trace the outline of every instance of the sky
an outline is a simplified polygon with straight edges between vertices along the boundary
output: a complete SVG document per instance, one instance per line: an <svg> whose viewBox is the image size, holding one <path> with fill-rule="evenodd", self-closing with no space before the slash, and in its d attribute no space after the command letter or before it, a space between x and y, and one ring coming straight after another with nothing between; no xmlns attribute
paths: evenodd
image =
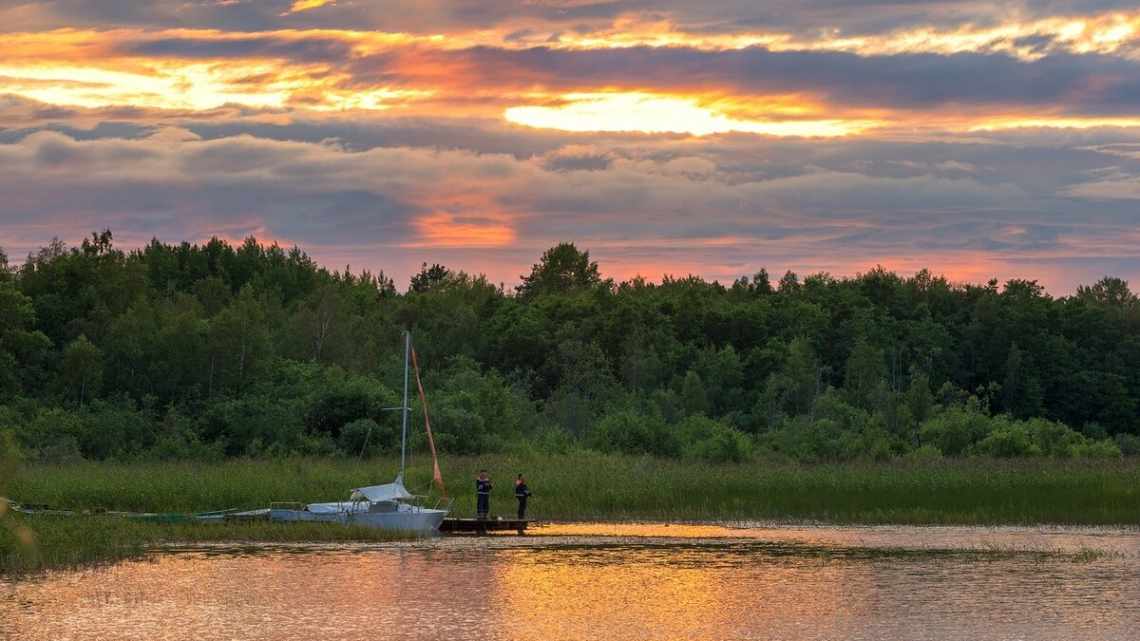
<svg viewBox="0 0 1140 641"><path fill-rule="evenodd" d="M1133 0L452 0L0 0L0 245L14 261L57 237L69 243L108 227L120 246L247 237L301 247L328 267L385 271L402 287L423 262L445 264L513 286L548 246L572 240L616 279L695 275L726 282L755 272L854 275L881 265L907 275L925 267L956 282L1033 278L1057 296L1109 274L1140 282L1140 9Z"/></svg>

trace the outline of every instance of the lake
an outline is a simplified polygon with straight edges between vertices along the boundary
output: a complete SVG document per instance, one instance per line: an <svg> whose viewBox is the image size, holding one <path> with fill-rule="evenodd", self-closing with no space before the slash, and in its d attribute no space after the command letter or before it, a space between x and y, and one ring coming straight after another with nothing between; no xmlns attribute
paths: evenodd
<svg viewBox="0 0 1140 641"><path fill-rule="evenodd" d="M170 547L155 551L144 559L73 571L61 571L0 583L0 638L16 640L374 640L378 639L605 640L970 640L1134 641L1140 634L1140 532L1107 528L805 527L585 523L546 526L525 537L440 538L402 543Z"/></svg>

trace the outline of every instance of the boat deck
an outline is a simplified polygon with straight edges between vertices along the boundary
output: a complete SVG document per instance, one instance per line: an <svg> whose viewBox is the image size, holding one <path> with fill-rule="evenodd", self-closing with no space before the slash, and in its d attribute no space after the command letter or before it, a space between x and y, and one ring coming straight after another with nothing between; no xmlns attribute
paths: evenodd
<svg viewBox="0 0 1140 641"><path fill-rule="evenodd" d="M470 518L445 518L439 528L439 532L447 534L468 534L485 535L492 532L503 532L514 531L519 535L524 535L529 525L536 521L529 519L516 519L490 518L486 519Z"/></svg>

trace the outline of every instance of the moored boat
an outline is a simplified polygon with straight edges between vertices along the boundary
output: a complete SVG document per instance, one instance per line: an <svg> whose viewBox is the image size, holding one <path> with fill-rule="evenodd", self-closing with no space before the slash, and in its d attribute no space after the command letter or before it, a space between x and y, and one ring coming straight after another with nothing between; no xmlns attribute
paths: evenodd
<svg viewBox="0 0 1140 641"><path fill-rule="evenodd" d="M411 344L410 333L405 332L405 361L403 405L399 409L402 413L401 454L400 469L393 483L351 489L349 500L323 503L311 503L303 506L289 507L270 506L269 513L270 520L285 522L331 522L411 532L428 533L436 532L448 513L450 505L442 480L427 413L427 405L416 364L416 380L425 414L425 426L433 462L434 480L443 495L431 508L427 506L428 497L415 495L408 491L404 483L407 454L407 435L409 408L408 399L409 365L416 360Z"/></svg>

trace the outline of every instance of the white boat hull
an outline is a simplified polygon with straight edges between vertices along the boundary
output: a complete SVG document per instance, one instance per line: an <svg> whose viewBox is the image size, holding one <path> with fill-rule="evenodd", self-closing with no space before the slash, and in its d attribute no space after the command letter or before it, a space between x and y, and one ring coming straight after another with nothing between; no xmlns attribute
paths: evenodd
<svg viewBox="0 0 1140 641"><path fill-rule="evenodd" d="M428 533L437 532L448 510L424 508L406 505L400 505L398 510L382 512L369 511L366 505L360 506L349 503L325 503L309 505L305 510L271 508L270 513L270 521L291 522L329 522L406 532Z"/></svg>

